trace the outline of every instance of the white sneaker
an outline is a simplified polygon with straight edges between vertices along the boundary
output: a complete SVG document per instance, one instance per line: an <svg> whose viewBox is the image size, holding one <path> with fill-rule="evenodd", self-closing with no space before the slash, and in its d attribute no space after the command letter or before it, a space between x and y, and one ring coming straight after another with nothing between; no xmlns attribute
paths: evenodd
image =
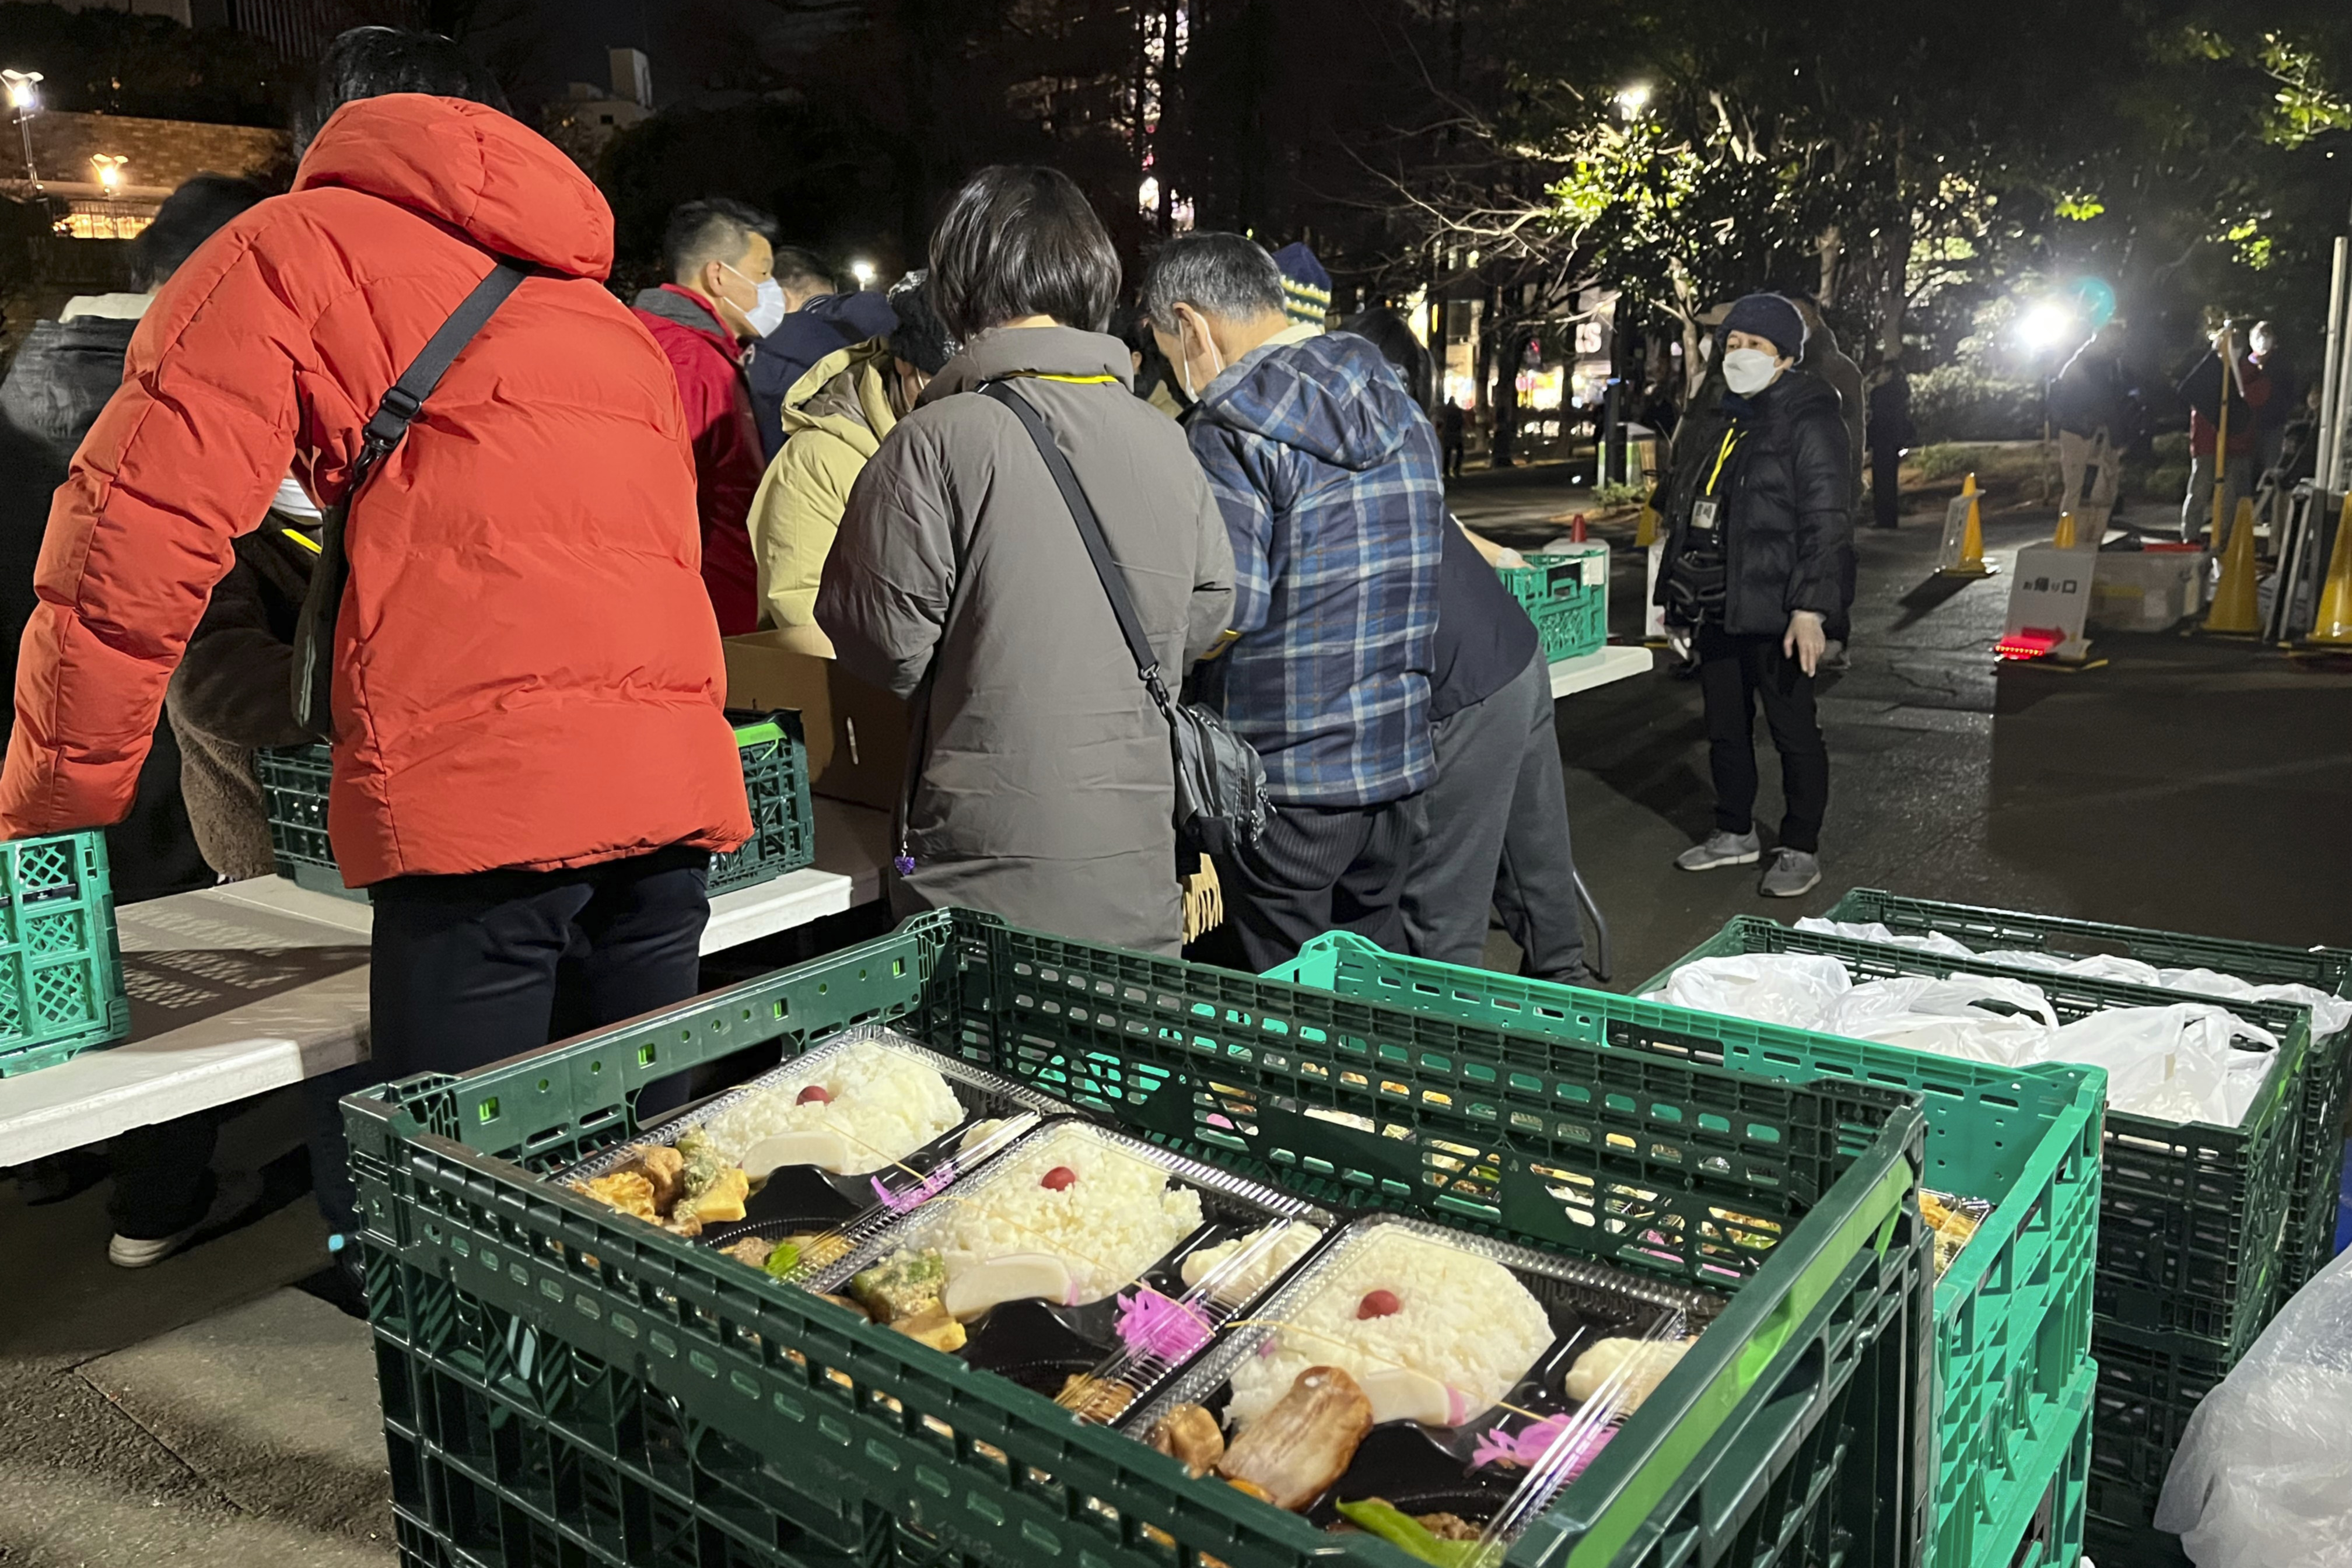
<svg viewBox="0 0 2352 1568"><path fill-rule="evenodd" d="M202 1233L223 1226L257 1204L263 1194L263 1182L258 1173L239 1173L220 1177L214 1201L204 1216L194 1224L167 1237L157 1238L134 1238L117 1234L111 1237L107 1252L110 1263L123 1268L145 1268L165 1260Z"/></svg>

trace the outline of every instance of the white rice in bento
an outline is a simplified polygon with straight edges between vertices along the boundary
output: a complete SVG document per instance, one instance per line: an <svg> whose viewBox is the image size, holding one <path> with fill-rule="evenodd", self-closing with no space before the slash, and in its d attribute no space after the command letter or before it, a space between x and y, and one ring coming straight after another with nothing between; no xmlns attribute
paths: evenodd
<svg viewBox="0 0 2352 1568"><path fill-rule="evenodd" d="M1503 1397L1552 1342L1555 1336L1542 1306L1505 1268L1473 1253L1394 1226L1381 1226L1353 1246L1315 1280L1309 1295L1284 1310L1266 1352L1245 1359L1232 1376L1228 1416L1237 1427L1255 1419L1286 1395L1299 1374L1314 1365L1337 1365L1359 1379L1385 1368L1404 1366L1435 1380L1459 1394L1470 1420ZM1400 1300L1397 1311L1367 1320L1357 1315L1364 1297L1374 1290L1388 1290Z"/></svg>
<svg viewBox="0 0 2352 1568"><path fill-rule="evenodd" d="M783 1132L831 1131L842 1136L852 1153L839 1173L864 1174L902 1160L962 1122L966 1113L940 1073L919 1058L880 1043L856 1040L799 1075L787 1076L714 1114L700 1125L728 1160L739 1162L762 1138ZM798 1096L812 1083L824 1088L830 1101L797 1103Z"/></svg>
<svg viewBox="0 0 2352 1568"><path fill-rule="evenodd" d="M1073 1283L1072 1305L1101 1300L1133 1283L1203 1223L1200 1194L1172 1183L1167 1169L1116 1144L1093 1129L1074 1126L1056 1131L965 1187L951 1187L919 1210L903 1240L911 1248L936 1248L944 1255L951 1278L961 1261L982 1261L1019 1254L1050 1254L1067 1265ZM1060 1191L1045 1186L1042 1179L1056 1167L1067 1167L1076 1178Z"/></svg>

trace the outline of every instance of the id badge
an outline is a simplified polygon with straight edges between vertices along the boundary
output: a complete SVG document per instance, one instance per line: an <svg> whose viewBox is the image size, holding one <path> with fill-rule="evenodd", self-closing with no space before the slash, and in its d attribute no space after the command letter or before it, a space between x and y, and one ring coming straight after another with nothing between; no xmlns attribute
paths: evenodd
<svg viewBox="0 0 2352 1568"><path fill-rule="evenodd" d="M1715 531L1718 503L1707 499L1695 500L1691 518L1692 530L1710 532Z"/></svg>

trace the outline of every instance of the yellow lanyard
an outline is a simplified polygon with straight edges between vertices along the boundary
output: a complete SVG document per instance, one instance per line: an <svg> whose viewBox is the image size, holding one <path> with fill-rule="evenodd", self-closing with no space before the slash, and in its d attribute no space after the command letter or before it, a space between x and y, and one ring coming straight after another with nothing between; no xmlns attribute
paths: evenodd
<svg viewBox="0 0 2352 1568"><path fill-rule="evenodd" d="M1704 494L1713 496L1724 466L1736 448L1741 438L1743 432L1736 426L1726 433Z"/></svg>
<svg viewBox="0 0 2352 1568"><path fill-rule="evenodd" d="M322 554L322 546L301 531L294 528L281 528L280 532L297 544L315 554Z"/></svg>
<svg viewBox="0 0 2352 1568"><path fill-rule="evenodd" d="M1115 375L1110 374L1074 374L1036 372L1017 373L1026 379L1035 379L1076 384L1116 384L1119 379Z"/></svg>

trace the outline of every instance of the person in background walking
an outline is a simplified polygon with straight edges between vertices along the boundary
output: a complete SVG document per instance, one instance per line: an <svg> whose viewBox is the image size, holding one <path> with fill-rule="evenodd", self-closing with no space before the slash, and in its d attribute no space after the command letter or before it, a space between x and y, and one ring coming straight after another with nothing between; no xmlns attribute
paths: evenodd
<svg viewBox="0 0 2352 1568"><path fill-rule="evenodd" d="M1437 414L1437 428L1442 444L1443 477L1446 479L1461 477L1465 451L1465 414L1460 405L1449 396L1439 405Z"/></svg>
<svg viewBox="0 0 2352 1568"><path fill-rule="evenodd" d="M722 197L684 203L671 214L663 237L663 262L670 281L637 294L633 310L671 362L691 433L701 534L701 571L722 637L752 632L759 619L757 574L745 521L766 465L746 380L744 342L773 332L785 317L785 291L772 274L774 219L747 205Z"/></svg>
<svg viewBox="0 0 2352 1568"><path fill-rule="evenodd" d="M2271 321L2256 321L2248 333L2251 363L2257 367L2268 386L2267 398L2256 411L2255 462L2248 483L2254 484L2278 466L2284 448L2287 428L2298 413L2301 402L2300 389Z"/></svg>
<svg viewBox="0 0 2352 1568"><path fill-rule="evenodd" d="M750 836L740 757L724 713L722 653L700 580L688 435L670 366L638 321L605 289L614 225L602 195L564 153L508 115L489 78L446 37L367 26L337 37L320 67L320 127L304 150L291 193L246 211L172 276L132 339L123 382L84 442L53 510L36 610L16 677L16 731L0 773L0 834L14 837L103 825L127 809L169 679L216 585L291 468L313 498L342 500L367 423L402 372L506 256L532 269L449 366L421 418L350 514L347 584L332 644L334 763L328 821L343 877L373 894L369 1081L470 1069L565 1035L685 999L697 989L709 858ZM356 1228L355 1200L331 1121L312 1155L321 1205L339 1238Z"/></svg>
<svg viewBox="0 0 2352 1568"><path fill-rule="evenodd" d="M1175 236L1159 250L1142 296L1164 350L1201 398L1187 434L1223 513L1235 565L1234 645L1217 661L1225 719L1261 754L1276 809L1256 845L1217 867L1243 962L1255 973L1286 961L1309 938L1343 928L1396 950L1406 943L1400 900L1412 845L1408 802L1437 775L1428 713L1445 512L1436 434L1370 342L1286 317L1283 277L1270 256L1242 235L1198 231Z"/></svg>
<svg viewBox="0 0 2352 1568"><path fill-rule="evenodd" d="M782 416L791 437L762 479L748 521L759 567L763 626L814 629L814 605L824 569L857 476L898 420L912 410L922 391L950 358L957 346L926 298L925 275L914 272L888 292L897 328L887 337L836 350L814 364L786 397Z"/></svg>
<svg viewBox="0 0 2352 1568"><path fill-rule="evenodd" d="M1720 358L1726 390L1713 413L1685 422L1686 458L1677 462L1665 512L1669 531L1657 595L1670 625L1691 629L1704 700L1716 802L1715 829L1675 861L1685 871L1756 863L1763 854L1751 816L1758 782L1752 729L1758 699L1782 763L1785 808L1779 846L1759 885L1767 897L1799 897L1820 881L1819 838L1828 802L1829 761L1814 708L1814 679L1826 641L1824 625L1845 611L1852 489L1844 419L1827 384L1795 368L1804 344L1804 326L1795 309L1779 296L1755 293L1737 301L1726 317Z"/></svg>
<svg viewBox="0 0 2352 1568"><path fill-rule="evenodd" d="M2190 473L2181 517L2181 533L2184 542L2202 542L2213 512L2220 425L2226 396L2228 430L2225 473L2221 476L2222 527L2232 524L2239 500L2252 494L2254 484L2260 412L2270 401L2270 382L2259 364L2240 347L2235 325L2225 321L2213 337L2211 350L2198 362L2178 385L2179 395L2190 407ZM2226 537L2210 542L2217 552L2227 544Z"/></svg>
<svg viewBox="0 0 2352 1568"><path fill-rule="evenodd" d="M1885 530L1898 527L1901 509L1900 468L1904 456L1916 441L1916 429L1910 414L1910 384L1902 359L1898 354L1888 359L1868 394L1867 437L1870 455L1873 525Z"/></svg>
<svg viewBox="0 0 2352 1568"><path fill-rule="evenodd" d="M777 246L772 252L772 277L781 289L786 311L780 323L750 348L745 378L764 462L772 464L786 439L782 412L787 395L814 363L845 347L890 335L898 324L885 293L875 289L836 293L835 279L815 253L800 246Z"/></svg>
<svg viewBox="0 0 2352 1568"><path fill-rule="evenodd" d="M1160 665L1176 674L1221 640L1233 602L1233 559L1217 508L1177 426L1131 395L1129 351L1107 332L1121 269L1108 235L1073 181L1047 168L997 166L977 174L952 197L929 242L931 303L962 345L860 472L817 593L814 616L845 670L910 700L912 775L890 900L899 914L948 906L976 907L1024 926L1153 952L1176 953L1183 932L1174 824L1175 786L1170 728L1139 678L1072 510L1019 416L979 388L1001 381L1041 416L1090 501Z"/></svg>
<svg viewBox="0 0 2352 1568"><path fill-rule="evenodd" d="M2104 531L2115 507L2121 458L2130 429L2128 386L2118 355L2126 329L2120 320L2110 319L2074 352L2053 383L2049 399L2050 416L2058 432L2062 483L2061 511L2074 513L2088 532L2079 536L2093 545Z"/></svg>

